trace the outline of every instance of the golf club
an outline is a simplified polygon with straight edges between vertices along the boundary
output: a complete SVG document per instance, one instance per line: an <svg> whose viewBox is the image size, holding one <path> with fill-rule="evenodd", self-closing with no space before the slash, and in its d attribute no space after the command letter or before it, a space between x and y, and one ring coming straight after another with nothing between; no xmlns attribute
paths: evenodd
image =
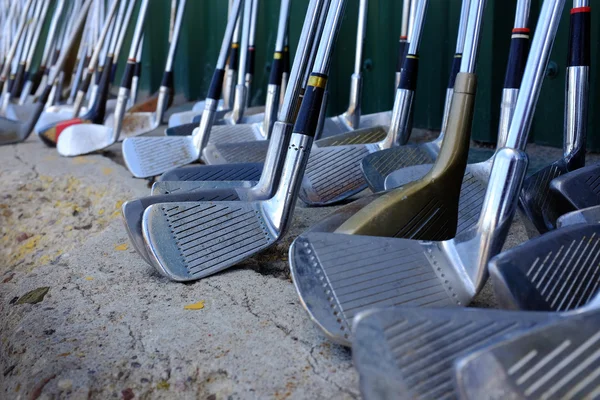
<svg viewBox="0 0 600 400"><path fill-rule="evenodd" d="M600 206L594 206L587 208L585 208L567 213L558 218L557 223L557 228L578 224L586 223L587 224L595 224L600 223Z"/></svg>
<svg viewBox="0 0 600 400"><path fill-rule="evenodd" d="M559 203L562 210L570 211L593 206L600 205L600 164L593 164L568 173L560 176L551 181L550 185L550 189L554 195L556 203Z"/></svg>
<svg viewBox="0 0 600 400"><path fill-rule="evenodd" d="M481 289L487 280L487 262L501 250L517 206L517 198L527 166L527 158L524 151L531 123L562 10L563 1L546 1L542 7L516 106L505 147L497 151L479 221L476 226L450 240L440 241L424 241L384 237L362 236L310 231L298 237L290 247L289 260L293 280L303 305L311 318L330 339L345 345L350 345L350 320L360 312L372 308L402 305L435 307L452 306L466 306ZM465 46L461 70L475 70L472 53L476 51L478 38L475 29L481 30L484 1L471 1ZM388 237L412 229L415 218L389 228ZM451 108L455 108L463 97L462 90L455 90ZM448 126L449 131L456 124L453 120L457 114L451 111ZM389 216L375 219L382 225L389 225ZM463 77L462 72L457 75L457 89ZM396 207L400 215L404 209L402 203ZM442 158L446 146L445 142L437 162ZM421 199L422 208L429 202ZM471 89L470 94L472 104L474 93Z"/></svg>

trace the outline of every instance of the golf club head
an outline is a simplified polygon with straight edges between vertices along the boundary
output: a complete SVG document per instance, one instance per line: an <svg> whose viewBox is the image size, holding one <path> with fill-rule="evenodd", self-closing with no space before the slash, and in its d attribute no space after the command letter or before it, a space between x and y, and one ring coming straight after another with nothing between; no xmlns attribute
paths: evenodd
<svg viewBox="0 0 600 400"><path fill-rule="evenodd" d="M133 137L149 133L160 126L160 121L158 121L157 116L155 112L140 112L136 113L127 113L125 114L121 123L121 130L119 136L118 141L122 141L126 138ZM107 118L104 123L104 126L112 128L115 124L114 120L115 116L113 112Z"/></svg>
<svg viewBox="0 0 600 400"><path fill-rule="evenodd" d="M172 168L192 163L198 160L200 155L192 137L188 136L184 137L138 137L128 138L123 141L122 147L123 157L128 168L133 175L138 178L146 178L159 175Z"/></svg>
<svg viewBox="0 0 600 400"><path fill-rule="evenodd" d="M359 373L361 395L367 400L400 398L413 399L425 399L458 398L454 383L453 363L456 358L480 348L517 335L535 327L551 323L560 319L562 314L538 312L515 312L487 309L472 309L466 308L438 309L403 307L397 307L381 310L375 309L361 313L354 319L353 332L353 356L354 364Z"/></svg>
<svg viewBox="0 0 600 400"><path fill-rule="evenodd" d="M232 181L227 180L225 181L159 181L154 183L151 190L151 195L158 195L177 194L177 193L194 191L215 189L234 188L249 188L255 186L259 181L238 180Z"/></svg>
<svg viewBox="0 0 600 400"><path fill-rule="evenodd" d="M59 122L73 118L73 110L72 106L62 106L58 107L54 106L45 110L41 115L34 128L36 133L39 134ZM88 109L82 108L81 114L86 114ZM55 109L52 111L48 110Z"/></svg>
<svg viewBox="0 0 600 400"><path fill-rule="evenodd" d="M597 398L600 385L600 357L600 315L595 312L540 327L474 352L457 360L455 364L456 386L461 398L466 400L501 399L585 399Z"/></svg>
<svg viewBox="0 0 600 400"><path fill-rule="evenodd" d="M567 163L564 159L560 159L543 168L527 178L524 182L519 198L519 205L521 210L527 217L526 226L528 230L529 237L534 237L552 230L556 227L556 221L558 217L569 210L564 210L559 201L555 201L553 194L550 190L550 184L553 179L569 172L569 167Z"/></svg>
<svg viewBox="0 0 600 400"><path fill-rule="evenodd" d="M280 236L280 232L269 225L269 220L260 202L227 201L221 202L206 202L163 203L150 206L144 211L142 223L143 235L152 264L165 276L174 281L188 281L200 279L218 272L238 263L275 243Z"/></svg>
<svg viewBox="0 0 600 400"><path fill-rule="evenodd" d="M600 225L581 224L563 228L550 232L504 252L491 259L489 263L489 271L493 282L497 300L503 307L528 310L540 310L563 311L579 307L589 301L595 294L600 284Z"/></svg>
<svg viewBox="0 0 600 400"><path fill-rule="evenodd" d="M199 123L189 122L191 123L187 123L170 127L165 130L165 136L189 136L193 134L194 130L198 127Z"/></svg>
<svg viewBox="0 0 600 400"><path fill-rule="evenodd" d="M360 312L369 309L396 306L443 307L467 305L473 295L460 281L459 275L444 254L435 250L435 242L423 242L414 240L315 232L299 236L290 247L289 255L292 278L303 305L311 318L321 329L330 340L348 346L351 342L351 320Z"/></svg>
<svg viewBox="0 0 600 400"><path fill-rule="evenodd" d="M168 128L174 128L183 125L193 123L193 119L197 116L202 114L203 107L202 110L198 111L191 110L182 112L174 113L169 117L168 124ZM204 102L201 103L204 104Z"/></svg>
<svg viewBox="0 0 600 400"><path fill-rule="evenodd" d="M437 156L440 148L433 142L423 144L401 146L383 150L373 153L365 157L361 163L363 174L371 190L375 192L391 189L402 185L411 181L404 181L401 185L399 182L406 179L405 177L400 178L396 175L404 175L402 169L409 166L425 164L432 164ZM475 163L482 162L493 156L494 151L488 149L470 148L467 163ZM420 179L428 170L422 175L413 180ZM389 177L390 177L387 186L386 183ZM392 178L394 172L396 176Z"/></svg>
<svg viewBox="0 0 600 400"><path fill-rule="evenodd" d="M262 173L263 167L263 163L247 163L245 164L230 164L213 166L203 165L191 165L174 168L165 172L159 177L158 181L220 181L253 180L258 180Z"/></svg>
<svg viewBox="0 0 600 400"><path fill-rule="evenodd" d="M551 190L565 207L570 207L570 211L583 208L588 208L593 206L600 205L600 164L596 164L581 168L558 177L549 184Z"/></svg>
<svg viewBox="0 0 600 400"><path fill-rule="evenodd" d="M23 141L26 137L27 133L23 131L23 122L2 117L0 117L0 145L5 145L19 143Z"/></svg>
<svg viewBox="0 0 600 400"><path fill-rule="evenodd" d="M228 189L184 192L179 192L178 194L164 195L148 196L125 202L122 206L122 213L128 235L137 252L152 266L151 259L147 251L142 233L142 219L145 209L154 204L173 202L188 202L211 201L239 201L239 195L233 187Z"/></svg>
<svg viewBox="0 0 600 400"><path fill-rule="evenodd" d="M56 145L58 153L63 156L67 156L72 157L91 153L105 149L115 143L113 136L113 129L104 125L88 124L77 124L68 127L61 132Z"/></svg>
<svg viewBox="0 0 600 400"><path fill-rule="evenodd" d="M600 206L595 206L587 208L570 212L565 214L558 218L557 223L557 228L573 225L580 224L596 224L600 223Z"/></svg>

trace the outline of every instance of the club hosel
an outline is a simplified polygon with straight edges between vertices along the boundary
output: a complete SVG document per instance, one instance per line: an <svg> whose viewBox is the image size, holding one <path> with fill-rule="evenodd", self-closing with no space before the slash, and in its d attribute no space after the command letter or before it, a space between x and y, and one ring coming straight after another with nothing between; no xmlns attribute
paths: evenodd
<svg viewBox="0 0 600 400"><path fill-rule="evenodd" d="M265 112L262 127L262 133L265 138L268 139L270 138L272 133L274 124L277 120L277 116L279 108L280 86L276 84L269 84L267 90L265 105Z"/></svg>
<svg viewBox="0 0 600 400"><path fill-rule="evenodd" d="M93 84L91 88L88 103L88 109L92 109L92 108L96 101L97 95L98 97L100 85L98 84Z"/></svg>
<svg viewBox="0 0 600 400"><path fill-rule="evenodd" d="M323 100L321 104L321 109L319 115L315 136L315 140L318 140L322 135L324 129L326 118L326 113L329 93L327 89L326 89L323 95Z"/></svg>
<svg viewBox="0 0 600 400"><path fill-rule="evenodd" d="M114 112L112 135L112 141L115 142L118 140L120 133L122 129L123 122L127 107L130 91L127 87L120 87L118 92L117 99Z"/></svg>
<svg viewBox="0 0 600 400"><path fill-rule="evenodd" d="M585 163L585 158L587 131L589 94L589 66L567 67L566 85L567 85L565 104L565 114L563 147L564 157L568 160L575 160L581 168Z"/></svg>
<svg viewBox="0 0 600 400"><path fill-rule="evenodd" d="M137 90L139 82L139 77L135 75L134 75L132 79L130 95L129 100L128 108L132 107L136 102L137 98Z"/></svg>
<svg viewBox="0 0 600 400"><path fill-rule="evenodd" d="M228 109L233 109L234 105L235 97L235 87L234 83L237 79L237 70L229 68L226 72L225 77L225 85L223 91L223 98L226 105Z"/></svg>
<svg viewBox="0 0 600 400"><path fill-rule="evenodd" d="M20 106L21 105L25 104L28 98L32 91L33 85L33 81L31 80L27 80L24 85L21 94L19 101Z"/></svg>
<svg viewBox="0 0 600 400"><path fill-rule="evenodd" d="M503 148L506 144L510 127L515 109L519 92L519 89L515 88L504 88L503 91L501 101L499 125L498 131L497 148Z"/></svg>
<svg viewBox="0 0 600 400"><path fill-rule="evenodd" d="M502 148L496 152L488 186L479 221L477 226L456 236L453 240L441 243L448 254L454 254L461 264L473 285L474 294L483 288L488 276L488 270L487 265L490 259L501 252L517 207L519 193L527 170L528 160L526 153L522 151L510 148Z"/></svg>
<svg viewBox="0 0 600 400"><path fill-rule="evenodd" d="M289 74L288 72L284 72L283 74L282 72L281 86L279 102L280 105L284 103L283 102L285 98L285 90L286 90L289 78Z"/></svg>
<svg viewBox="0 0 600 400"><path fill-rule="evenodd" d="M384 142L384 148L388 148L397 145L405 145L408 141L411 133L409 124L414 92L407 89L398 88L396 94L394 102L390 127Z"/></svg>
<svg viewBox="0 0 600 400"><path fill-rule="evenodd" d="M168 107L169 98L171 94L171 89L166 86L162 86L159 88L159 92L157 101L156 116L159 123L160 124L164 123L163 122L164 115Z"/></svg>
<svg viewBox="0 0 600 400"><path fill-rule="evenodd" d="M247 102L247 89L245 84L238 84L235 88L235 94L233 107L232 112L232 118L235 123L240 123L244 115L245 109Z"/></svg>
<svg viewBox="0 0 600 400"><path fill-rule="evenodd" d="M86 93L80 90L79 90L76 95L73 104L73 118L74 118L78 117L81 111L82 105L85 98Z"/></svg>
<svg viewBox="0 0 600 400"><path fill-rule="evenodd" d="M349 105L347 110L344 114L344 118L346 122L350 127L354 129L358 129L360 124L361 110L362 86L362 75L359 73L353 73L351 79Z"/></svg>
<svg viewBox="0 0 600 400"><path fill-rule="evenodd" d="M440 146L441 146L447 127L450 111L452 99L454 91L454 87L450 88L447 88L446 91L444 106L442 125L441 127L440 134L435 141Z"/></svg>
<svg viewBox="0 0 600 400"><path fill-rule="evenodd" d="M198 154L202 154L202 152L207 145L209 140L210 132L213 126L216 119L217 113L218 100L211 98L207 98L205 101L205 107L200 122L199 127L194 129L193 138L195 147L198 149Z"/></svg>
<svg viewBox="0 0 600 400"><path fill-rule="evenodd" d="M282 168L280 181L275 195L269 200L263 203L263 207L265 211L265 217L268 217L267 226L273 234L279 237L284 235L291 221L291 217L296 203L313 142L313 137L299 133L294 132L291 136Z"/></svg>
<svg viewBox="0 0 600 400"><path fill-rule="evenodd" d="M258 183L250 190L253 192L269 198L274 195L275 190L278 186L282 168L285 160L289 141L293 131L293 124L278 121L273 124L272 133L263 168L264 173L262 173Z"/></svg>

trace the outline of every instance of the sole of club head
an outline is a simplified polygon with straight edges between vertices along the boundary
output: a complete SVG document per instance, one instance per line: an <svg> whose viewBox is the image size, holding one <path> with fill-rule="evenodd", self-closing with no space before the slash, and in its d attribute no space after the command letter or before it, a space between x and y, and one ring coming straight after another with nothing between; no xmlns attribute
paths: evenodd
<svg viewBox="0 0 600 400"><path fill-rule="evenodd" d="M160 273L172 280L179 281L192 281L206 277L233 266L274 244L279 238L279 233L269 228L264 216L261 202L194 202L192 203L166 203L153 205L145 209L142 224L143 235L152 263Z"/></svg>
<svg viewBox="0 0 600 400"><path fill-rule="evenodd" d="M600 337L598 319L598 313L591 313L540 327L484 348L462 357L455 362L456 386L461 398L467 400L478 400L487 398L510 399L553 399L596 398L600 380L597 372L600 368Z"/></svg>
<svg viewBox="0 0 600 400"><path fill-rule="evenodd" d="M532 328L546 325L565 318L561 314L538 312L524 313L487 309L456 308L451 310L420 308L396 307L382 310L372 310L359 314L354 321L353 358L355 366L359 372L361 393L365 399L397 398L400 392L407 398L430 399L459 397L454 385L454 360L484 346L488 346L523 333Z"/></svg>
<svg viewBox="0 0 600 400"><path fill-rule="evenodd" d="M528 310L543 310L562 311L574 309L587 303L596 293L600 284L600 225L579 224L553 231L504 252L492 258L488 264L491 277L498 302L505 308Z"/></svg>
<svg viewBox="0 0 600 400"><path fill-rule="evenodd" d="M600 223L600 206L596 206L570 212L565 214L558 218L557 223L557 228L565 227L567 226L579 224L596 224Z"/></svg>
<svg viewBox="0 0 600 400"><path fill-rule="evenodd" d="M414 240L315 232L309 232L298 237L290 247L289 255L292 278L303 305L310 317L321 329L330 340L350 347L352 319L359 313L369 309L396 306L444 307L466 306L473 296L462 289L460 278L441 253L432 246L424 246L422 242Z"/></svg>
<svg viewBox="0 0 600 400"><path fill-rule="evenodd" d="M146 261L152 265L151 258L147 251L144 240L142 230L142 221L144 210L153 204L175 202L225 201L240 201L240 194L235 190L236 188L249 187L249 185L229 186L225 186L213 185L209 183L203 190L183 192L177 194L148 196L129 201L123 204L122 209L122 214L125 222L128 235L136 250Z"/></svg>
<svg viewBox="0 0 600 400"><path fill-rule="evenodd" d="M56 147L59 154L63 156L71 157L83 155L102 150L110 146L115 143L112 139L112 129L102 125L88 124L79 124L70 126L63 130L58 139Z"/></svg>
<svg viewBox="0 0 600 400"><path fill-rule="evenodd" d="M195 162L199 159L199 154L198 150L194 144L192 137L140 137L136 138L128 138L123 141L122 147L123 157L128 168L133 175L138 178L147 178L159 175L173 168L186 165Z"/></svg>

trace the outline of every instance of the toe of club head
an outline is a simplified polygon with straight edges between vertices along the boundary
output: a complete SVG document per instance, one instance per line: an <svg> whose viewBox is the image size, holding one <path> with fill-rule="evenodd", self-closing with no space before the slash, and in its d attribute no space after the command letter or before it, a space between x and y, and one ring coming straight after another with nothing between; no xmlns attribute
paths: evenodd
<svg viewBox="0 0 600 400"><path fill-rule="evenodd" d="M579 224L596 224L600 223L600 206L596 206L587 208L570 212L563 215L557 220L557 227L559 228Z"/></svg>
<svg viewBox="0 0 600 400"><path fill-rule="evenodd" d="M83 155L102 150L114 144L112 137L112 129L102 125L88 124L81 124L68 127L61 132L56 145L58 153L63 156L70 156L68 157Z"/></svg>
<svg viewBox="0 0 600 400"><path fill-rule="evenodd" d="M194 162L198 160L198 151L190 137L142 137L138 138L128 138L123 141L122 148L124 160L128 168L133 175L138 178L146 178L159 175L173 168L186 165Z"/></svg>
<svg viewBox="0 0 600 400"><path fill-rule="evenodd" d="M152 265L150 258L147 251L142 232L142 219L145 208L140 199L132 200L123 203L121 211L126 229L131 242L136 250L146 262Z"/></svg>

